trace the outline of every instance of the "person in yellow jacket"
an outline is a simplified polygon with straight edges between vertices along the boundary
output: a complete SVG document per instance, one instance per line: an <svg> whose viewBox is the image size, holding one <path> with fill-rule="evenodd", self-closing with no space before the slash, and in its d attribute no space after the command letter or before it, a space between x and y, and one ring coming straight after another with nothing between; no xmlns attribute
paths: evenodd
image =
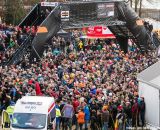
<svg viewBox="0 0 160 130"><path fill-rule="evenodd" d="M56 130L60 130L60 121L61 113L59 105L59 103L61 102L57 101L56 106Z"/></svg>
<svg viewBox="0 0 160 130"><path fill-rule="evenodd" d="M8 113L5 111L3 111L2 114L2 129L9 128L10 121Z"/></svg>
<svg viewBox="0 0 160 130"><path fill-rule="evenodd" d="M78 45L80 50L84 49L83 48L83 42L81 40Z"/></svg>
<svg viewBox="0 0 160 130"><path fill-rule="evenodd" d="M12 117L14 110L14 106L8 106L6 110L2 112L2 117L3 115L2 120L2 127L5 128L9 128L10 126L10 122L11 124Z"/></svg>

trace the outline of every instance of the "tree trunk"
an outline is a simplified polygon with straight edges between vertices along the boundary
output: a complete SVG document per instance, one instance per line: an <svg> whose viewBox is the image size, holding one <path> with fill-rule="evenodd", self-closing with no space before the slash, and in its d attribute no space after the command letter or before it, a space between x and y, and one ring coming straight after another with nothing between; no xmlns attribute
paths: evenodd
<svg viewBox="0 0 160 130"><path fill-rule="evenodd" d="M138 0L135 0L135 12L137 12Z"/></svg>
<svg viewBox="0 0 160 130"><path fill-rule="evenodd" d="M130 5L132 8L132 5L133 1L131 0L130 1Z"/></svg>
<svg viewBox="0 0 160 130"><path fill-rule="evenodd" d="M141 17L142 11L142 1L144 0L140 0L140 4L139 13L140 18Z"/></svg>

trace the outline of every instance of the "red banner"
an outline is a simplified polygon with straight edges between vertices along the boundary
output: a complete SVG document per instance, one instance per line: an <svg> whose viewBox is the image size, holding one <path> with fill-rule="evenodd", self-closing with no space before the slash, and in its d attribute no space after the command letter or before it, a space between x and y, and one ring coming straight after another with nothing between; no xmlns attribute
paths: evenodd
<svg viewBox="0 0 160 130"><path fill-rule="evenodd" d="M88 27L86 30L87 32L86 33L87 37L92 38L115 38L115 37L111 31L106 27L100 26L96 26L92 27ZM83 30L85 30L84 28Z"/></svg>

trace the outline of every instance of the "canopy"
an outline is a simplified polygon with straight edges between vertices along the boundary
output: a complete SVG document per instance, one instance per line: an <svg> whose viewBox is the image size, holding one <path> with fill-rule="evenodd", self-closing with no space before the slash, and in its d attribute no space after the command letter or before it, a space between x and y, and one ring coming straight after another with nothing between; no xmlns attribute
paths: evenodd
<svg viewBox="0 0 160 130"><path fill-rule="evenodd" d="M62 34L68 34L68 32L64 31L66 30L60 29L60 30L56 33L61 35Z"/></svg>
<svg viewBox="0 0 160 130"><path fill-rule="evenodd" d="M62 29L60 29L57 33L58 36L62 37L67 40L68 39L70 39L71 35L71 34Z"/></svg>
<svg viewBox="0 0 160 130"><path fill-rule="evenodd" d="M48 31L49 30L45 27L39 27L37 31L37 33L47 33Z"/></svg>

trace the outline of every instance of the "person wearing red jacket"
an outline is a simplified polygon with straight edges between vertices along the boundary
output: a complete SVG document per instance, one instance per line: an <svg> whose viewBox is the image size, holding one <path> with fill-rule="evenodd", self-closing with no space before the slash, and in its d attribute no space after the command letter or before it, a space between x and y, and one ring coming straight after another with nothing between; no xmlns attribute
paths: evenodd
<svg viewBox="0 0 160 130"><path fill-rule="evenodd" d="M35 89L37 97L38 95L42 95L41 89L39 83L37 81L35 84Z"/></svg>
<svg viewBox="0 0 160 130"><path fill-rule="evenodd" d="M73 100L72 104L73 104L74 109L75 113L77 109L80 104L77 97L76 96Z"/></svg>
<svg viewBox="0 0 160 130"><path fill-rule="evenodd" d="M132 127L134 127L140 124L138 124L139 122L138 118L139 116L139 112L138 103L136 99L135 98L134 103L132 107Z"/></svg>

